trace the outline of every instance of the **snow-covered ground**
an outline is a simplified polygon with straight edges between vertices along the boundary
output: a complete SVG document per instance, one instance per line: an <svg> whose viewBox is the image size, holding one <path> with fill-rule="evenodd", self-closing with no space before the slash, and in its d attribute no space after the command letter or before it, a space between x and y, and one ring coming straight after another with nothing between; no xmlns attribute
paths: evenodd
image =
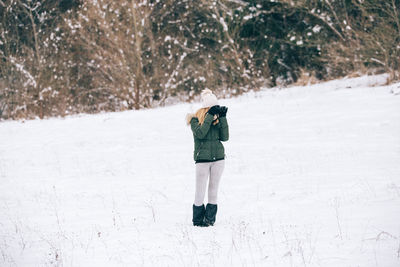
<svg viewBox="0 0 400 267"><path fill-rule="evenodd" d="M20 122L0 122L0 266L259 266L374 266L391 267L400 266L400 94L400 83L382 87L384 76L339 80L311 86L264 90L221 102L229 107L230 140L225 144L227 154L226 167L220 187L219 204L216 226L207 228L196 228L191 225L192 203L194 196L194 164L192 160L193 141L191 132L184 122L185 114L198 108L198 103L184 104L159 109Z"/></svg>

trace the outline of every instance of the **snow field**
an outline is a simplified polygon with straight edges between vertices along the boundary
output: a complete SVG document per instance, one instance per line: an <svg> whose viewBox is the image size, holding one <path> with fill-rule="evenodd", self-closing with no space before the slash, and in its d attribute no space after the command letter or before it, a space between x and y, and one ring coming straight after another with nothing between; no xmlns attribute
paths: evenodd
<svg viewBox="0 0 400 267"><path fill-rule="evenodd" d="M196 228L191 225L192 203L194 196L194 164L192 158L193 142L191 132L184 122L185 114L198 109L198 103L148 110L21 122L1 122L0 127L0 213L0 266L329 266L373 266L394 267L400 265L400 96L391 93L399 90L399 84L383 86L384 75L334 81L312 86L264 90L220 102L229 107L230 140L225 145L227 155L225 171L220 185L219 204L216 226L207 228Z"/></svg>

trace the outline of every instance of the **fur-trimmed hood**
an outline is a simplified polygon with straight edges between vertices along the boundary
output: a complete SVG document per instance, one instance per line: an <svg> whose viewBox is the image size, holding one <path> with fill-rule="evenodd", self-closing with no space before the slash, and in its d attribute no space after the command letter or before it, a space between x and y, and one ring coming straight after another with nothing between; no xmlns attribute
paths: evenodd
<svg viewBox="0 0 400 267"><path fill-rule="evenodd" d="M193 118L197 118L195 114L196 113L188 113L186 116L186 121L187 125L190 125L190 123L192 119Z"/></svg>
<svg viewBox="0 0 400 267"><path fill-rule="evenodd" d="M191 121L193 118L197 118L198 119L195 113L188 113L186 116L186 121L187 125L190 125ZM218 116L216 115L214 115L213 121L213 125L215 125L219 123Z"/></svg>

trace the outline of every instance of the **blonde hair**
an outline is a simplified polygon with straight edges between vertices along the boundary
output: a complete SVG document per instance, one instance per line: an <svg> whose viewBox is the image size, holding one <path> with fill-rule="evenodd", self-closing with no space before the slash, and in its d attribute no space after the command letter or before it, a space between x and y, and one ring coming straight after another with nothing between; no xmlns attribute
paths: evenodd
<svg viewBox="0 0 400 267"><path fill-rule="evenodd" d="M207 113L210 108L208 107L204 108L200 108L196 113L192 115L187 117L187 124L190 125L191 119L195 117L199 120L199 125L201 125L203 124ZM215 125L219 123L219 120L218 120L216 115L214 115L214 120L213 125Z"/></svg>

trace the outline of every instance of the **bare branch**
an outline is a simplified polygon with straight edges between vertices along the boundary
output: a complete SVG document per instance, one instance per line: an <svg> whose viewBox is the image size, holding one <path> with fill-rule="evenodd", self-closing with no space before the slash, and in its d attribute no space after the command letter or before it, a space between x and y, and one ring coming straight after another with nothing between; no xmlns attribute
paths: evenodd
<svg viewBox="0 0 400 267"><path fill-rule="evenodd" d="M326 25L343 41L347 41L346 40L338 30L334 27L333 26L333 25L328 22L322 17L318 15L313 13L314 12L309 12L310 15L315 17L322 21Z"/></svg>
<svg viewBox="0 0 400 267"><path fill-rule="evenodd" d="M398 6L397 8L394 0L392 0L392 5L393 11L395 16L394 17L396 23L399 36L400 36L400 25L399 16L397 10Z"/></svg>

